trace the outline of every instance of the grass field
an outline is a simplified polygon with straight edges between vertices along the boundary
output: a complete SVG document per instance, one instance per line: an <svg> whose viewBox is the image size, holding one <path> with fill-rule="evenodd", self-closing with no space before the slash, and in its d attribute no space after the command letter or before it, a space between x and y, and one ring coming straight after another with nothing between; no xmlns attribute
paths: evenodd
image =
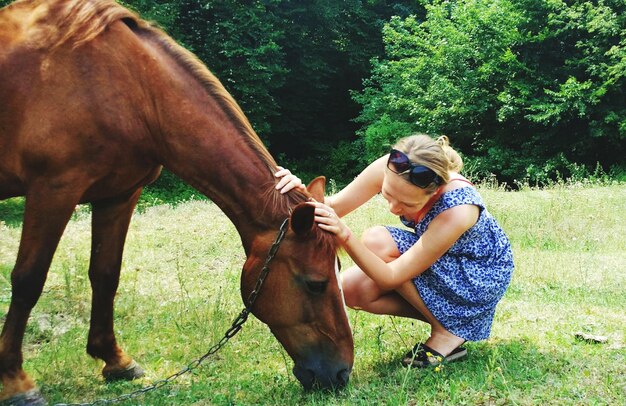
<svg viewBox="0 0 626 406"><path fill-rule="evenodd" d="M305 393L291 373L292 362L264 324L253 317L230 343L201 367L158 390L139 397L126 404L167 405L296 404L301 405L419 405L423 404L480 405L520 404L626 405L626 189L623 185L601 186L562 185L540 190L527 188L513 193L489 186L479 188L491 211L512 240L516 265L513 281L498 308L490 340L468 344L468 360L446 365L441 372L403 369L398 362L402 354L416 342L428 338L427 326L410 320L348 311L355 339L355 362L350 384L340 393ZM146 377L136 382L105 384L100 374L102 364L85 354L91 292L87 275L90 221L88 210L80 207L67 229L50 271L44 292L32 314L25 339L25 365L49 402L90 402L127 393L178 371L218 341L243 306L239 293L239 274L245 258L235 228L213 203L204 201L191 201L173 208L165 205L147 208L134 216L127 243L122 278L116 302L116 330L122 346L146 369ZM10 274L19 244L21 200L13 199L0 204L0 316L5 316L10 299ZM387 213L384 201L378 197L345 219L356 233L373 224L398 224L397 220ZM595 344L574 338L576 332L606 336L607 343ZM350 265L350 259L343 257L344 266Z"/></svg>

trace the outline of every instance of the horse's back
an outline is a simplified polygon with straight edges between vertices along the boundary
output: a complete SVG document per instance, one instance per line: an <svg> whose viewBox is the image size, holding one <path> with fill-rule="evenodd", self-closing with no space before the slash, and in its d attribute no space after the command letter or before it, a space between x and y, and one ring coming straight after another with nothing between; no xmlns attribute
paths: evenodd
<svg viewBox="0 0 626 406"><path fill-rule="evenodd" d="M28 76L32 77L33 69L32 58L36 57L28 43L29 31L32 27L33 17L36 13L36 8L42 6L30 1L20 1L7 6L0 10L0 79L0 98L1 102L0 107L0 198L4 198L24 194L24 187L19 175L19 160L15 154L17 147L16 130L19 119L24 113L23 109L16 110L19 104L17 99L23 99L23 93L22 80Z"/></svg>
<svg viewBox="0 0 626 406"><path fill-rule="evenodd" d="M58 31L56 22L48 17L53 16L54 12L52 6L56 2L45 1L21 0L10 4L0 10L0 49L0 61L5 59L13 52L17 49L34 49L44 47L50 41L53 34Z"/></svg>
<svg viewBox="0 0 626 406"><path fill-rule="evenodd" d="M97 192L86 192L86 196L104 198L140 183L157 165L148 158L144 105L149 105L143 97L146 93L132 60L133 53L138 53L137 42L126 25L115 21L134 15L111 0L81 0L73 1L45 0L16 2L0 11L0 78L0 140L0 199L27 193L30 184L38 178L80 179L88 188L99 184ZM84 21L73 30L72 23L89 14L92 20Z"/></svg>
<svg viewBox="0 0 626 406"><path fill-rule="evenodd" d="M24 65L30 64L29 55L34 56L34 50L38 47L35 43L35 38L39 37L45 26L37 23L37 16L41 11L41 6L29 1L14 3L0 10L0 76L3 80L0 84L0 91L4 90L6 86L15 82L16 78L28 73L21 70ZM6 89L2 95L2 100L6 100Z"/></svg>

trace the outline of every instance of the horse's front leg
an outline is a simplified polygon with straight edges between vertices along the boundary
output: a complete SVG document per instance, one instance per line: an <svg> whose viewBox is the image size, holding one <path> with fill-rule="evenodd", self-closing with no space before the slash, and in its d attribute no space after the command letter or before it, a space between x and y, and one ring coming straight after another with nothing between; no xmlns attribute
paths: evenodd
<svg viewBox="0 0 626 406"><path fill-rule="evenodd" d="M27 404L32 405L45 404L33 381L23 369L22 343L28 318L32 309L41 295L49 267L61 236L80 197L74 194L80 193L78 185L67 190L48 186L55 183L45 179L40 186L31 188L27 194L22 232L16 263L11 275L12 289L11 301L2 332L0 336L0 377L3 387L0 397L7 404Z"/></svg>
<svg viewBox="0 0 626 406"><path fill-rule="evenodd" d="M124 245L130 221L134 208L141 193L141 189L137 189L132 195L94 203L92 213L92 245L89 275L92 288L92 301L91 320L87 348L87 352L92 356L103 360L105 364L102 374L108 380L116 380L121 379L130 380L138 378L144 375L144 371L119 347L116 341L113 324L114 310L114 299L118 286Z"/></svg>

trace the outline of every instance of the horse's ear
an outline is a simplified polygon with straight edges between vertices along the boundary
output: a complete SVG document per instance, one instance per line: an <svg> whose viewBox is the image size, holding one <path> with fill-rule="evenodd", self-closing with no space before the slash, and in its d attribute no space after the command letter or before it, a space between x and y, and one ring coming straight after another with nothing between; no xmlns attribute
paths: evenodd
<svg viewBox="0 0 626 406"><path fill-rule="evenodd" d="M312 204L300 203L294 209L291 216L290 222L290 226L293 231L299 236L303 236L307 235L311 231L314 226L314 214L315 208Z"/></svg>
<svg viewBox="0 0 626 406"><path fill-rule="evenodd" d="M314 220L314 215L315 208L313 205L305 203L299 203L294 209L290 221L290 228L299 236L304 236L311 232L315 225ZM319 176L309 183L307 187L308 191L317 202L324 202L325 181L325 177Z"/></svg>
<svg viewBox="0 0 626 406"><path fill-rule="evenodd" d="M325 184L325 176L318 176L310 182L307 188L308 191L316 201L320 202L324 202Z"/></svg>

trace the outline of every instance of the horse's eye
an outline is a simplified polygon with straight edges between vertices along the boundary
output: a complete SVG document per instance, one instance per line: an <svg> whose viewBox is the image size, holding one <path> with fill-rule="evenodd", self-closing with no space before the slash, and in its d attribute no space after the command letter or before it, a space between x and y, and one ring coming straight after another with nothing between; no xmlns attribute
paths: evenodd
<svg viewBox="0 0 626 406"><path fill-rule="evenodd" d="M326 281L314 282L316 281L307 281L306 283L306 287L308 291L314 294L319 294L323 293L326 289L328 282Z"/></svg>

